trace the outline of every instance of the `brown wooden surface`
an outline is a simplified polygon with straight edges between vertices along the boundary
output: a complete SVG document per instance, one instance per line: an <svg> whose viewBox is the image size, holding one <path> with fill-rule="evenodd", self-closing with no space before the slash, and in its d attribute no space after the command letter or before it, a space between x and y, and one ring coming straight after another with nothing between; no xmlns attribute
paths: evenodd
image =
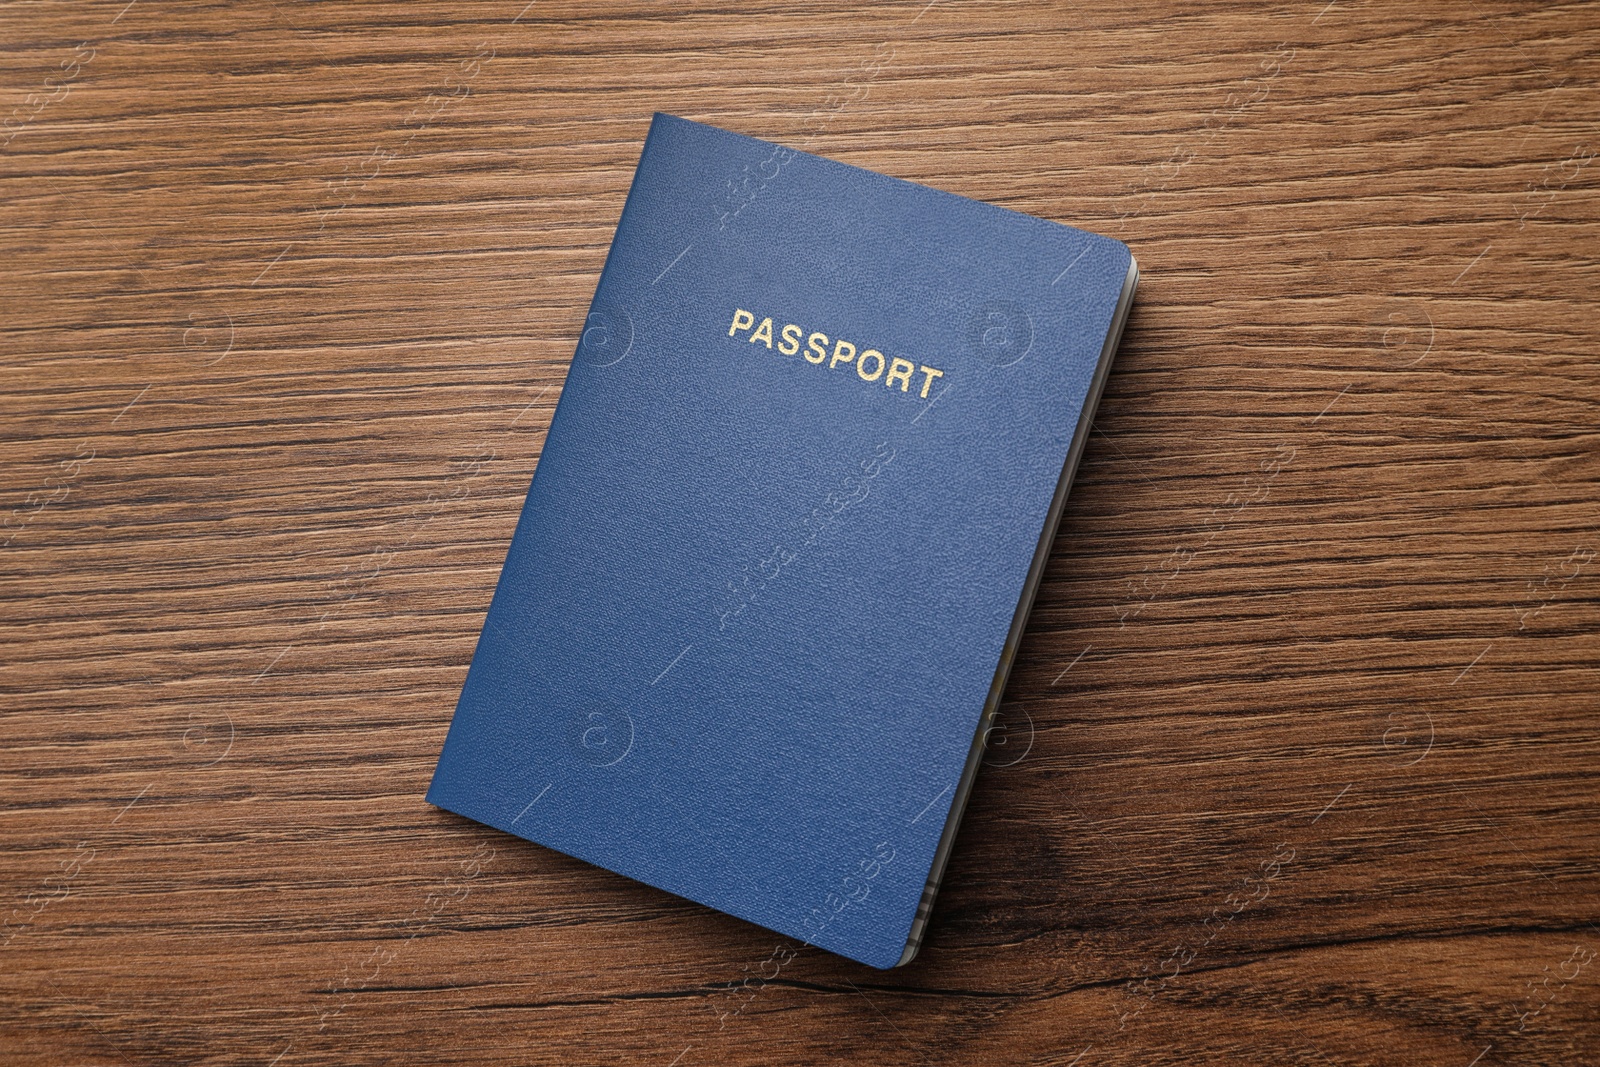
<svg viewBox="0 0 1600 1067"><path fill-rule="evenodd" d="M1600 1064L1600 688L1599 329L1600 7L1568 3L1032 3L734 4L104 2L0 6L0 343L3 347L0 668L0 1062L11 1063L1181 1064ZM873 972L650 889L430 808L423 795L653 110L660 108L1127 240L1145 278L1007 695L1006 722L976 790L922 956L908 969Z"/></svg>

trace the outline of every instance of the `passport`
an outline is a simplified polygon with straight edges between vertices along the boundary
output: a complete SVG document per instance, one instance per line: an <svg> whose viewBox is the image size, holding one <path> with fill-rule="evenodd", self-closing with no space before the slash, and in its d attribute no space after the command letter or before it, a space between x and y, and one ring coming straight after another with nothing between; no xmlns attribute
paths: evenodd
<svg viewBox="0 0 1600 1067"><path fill-rule="evenodd" d="M431 804L878 969L904 964L916 954L1137 282L1137 265L1122 242L673 116L654 116L427 795Z"/></svg>

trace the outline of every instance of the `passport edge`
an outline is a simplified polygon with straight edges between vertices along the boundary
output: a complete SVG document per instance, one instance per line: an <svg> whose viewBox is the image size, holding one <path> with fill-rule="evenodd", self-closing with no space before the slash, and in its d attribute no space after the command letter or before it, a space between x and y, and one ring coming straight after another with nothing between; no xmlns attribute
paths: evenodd
<svg viewBox="0 0 1600 1067"><path fill-rule="evenodd" d="M1087 443L1088 434L1131 310L1140 275L1137 262L1130 252L1129 267L1063 467L1018 604L985 705L932 862L926 884L899 960L885 969L899 968L911 962L920 950L931 913L984 752L986 738L1002 696L1043 575L1073 481Z"/></svg>

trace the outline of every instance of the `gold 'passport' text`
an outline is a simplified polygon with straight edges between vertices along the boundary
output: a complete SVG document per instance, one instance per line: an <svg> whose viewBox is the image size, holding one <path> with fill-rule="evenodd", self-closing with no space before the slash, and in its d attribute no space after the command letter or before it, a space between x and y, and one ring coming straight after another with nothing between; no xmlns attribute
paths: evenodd
<svg viewBox="0 0 1600 1067"><path fill-rule="evenodd" d="M728 332L729 337L743 337L749 344L764 344L767 349L786 355L800 355L808 362L832 370L843 365L854 370L859 379L868 383L882 382L885 387L907 393L920 383L919 397L926 398L934 381L944 375L943 371L899 357L888 357L874 347L859 351L854 343L841 339L833 339L819 331L808 332L798 324L785 324L775 330L773 317L765 317L758 322L752 312L736 308ZM920 382L914 384L914 377L920 376Z"/></svg>

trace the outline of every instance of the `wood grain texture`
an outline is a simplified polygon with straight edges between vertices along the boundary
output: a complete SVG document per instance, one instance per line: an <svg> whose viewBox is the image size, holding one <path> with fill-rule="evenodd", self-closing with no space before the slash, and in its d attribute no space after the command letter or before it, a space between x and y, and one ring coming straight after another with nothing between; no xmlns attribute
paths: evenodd
<svg viewBox="0 0 1600 1067"><path fill-rule="evenodd" d="M1600 1064L1600 525L1599 292L1600 6L1574 3L927 3L204 3L46 2L0 6L0 434L0 639L0 1059L9 1064L1190 1064ZM921 958L898 972L866 969L428 807L424 793L653 110L667 110L1126 240L1145 278Z"/></svg>

